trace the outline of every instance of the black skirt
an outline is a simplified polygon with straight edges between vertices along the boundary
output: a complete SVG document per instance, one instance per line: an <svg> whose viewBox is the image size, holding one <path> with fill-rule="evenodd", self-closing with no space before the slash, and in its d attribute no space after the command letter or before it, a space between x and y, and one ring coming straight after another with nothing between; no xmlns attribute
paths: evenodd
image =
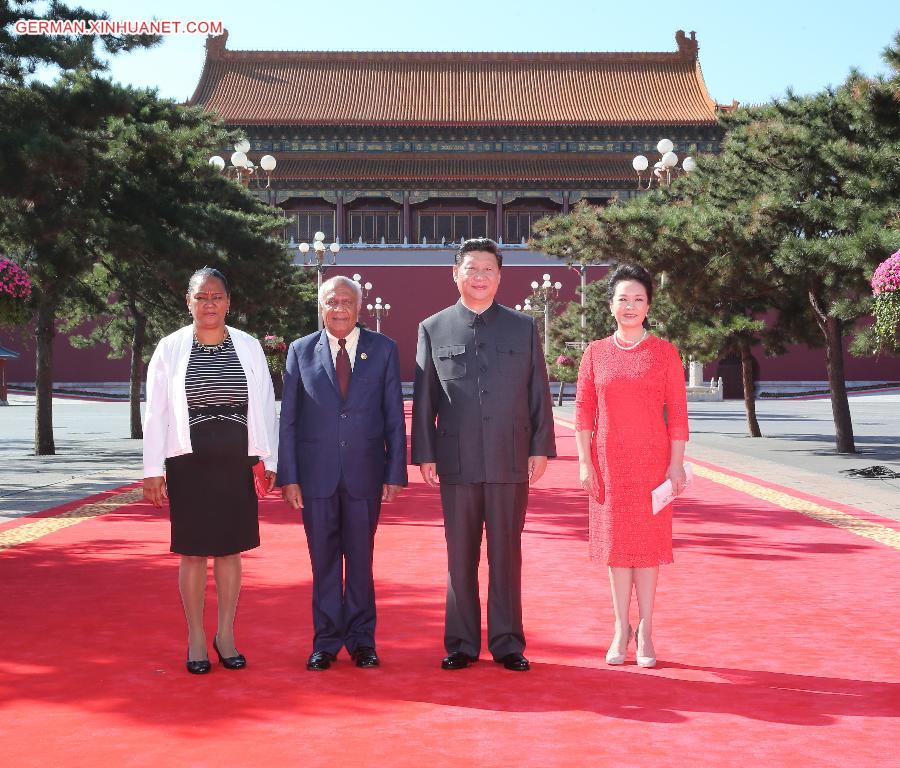
<svg viewBox="0 0 900 768"><path fill-rule="evenodd" d="M258 458L247 455L247 426L238 422L216 419L190 427L193 453L166 459L166 479L169 498L171 529L171 552L192 556L222 556L242 552L259 546L258 505L251 468Z"/></svg>

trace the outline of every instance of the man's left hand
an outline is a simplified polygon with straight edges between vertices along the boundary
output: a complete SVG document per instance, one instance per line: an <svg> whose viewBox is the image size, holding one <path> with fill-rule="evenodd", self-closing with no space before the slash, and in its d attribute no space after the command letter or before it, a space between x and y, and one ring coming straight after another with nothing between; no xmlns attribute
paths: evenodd
<svg viewBox="0 0 900 768"><path fill-rule="evenodd" d="M390 502L394 501L400 492L402 486L398 485L385 484L383 487L382 501L386 502Z"/></svg>
<svg viewBox="0 0 900 768"><path fill-rule="evenodd" d="M265 470L265 477L267 484L267 492L271 492L275 486L277 473L272 470Z"/></svg>
<svg viewBox="0 0 900 768"><path fill-rule="evenodd" d="M547 467L548 459L546 456L529 456L528 463L529 482L532 486L542 477L545 472Z"/></svg>

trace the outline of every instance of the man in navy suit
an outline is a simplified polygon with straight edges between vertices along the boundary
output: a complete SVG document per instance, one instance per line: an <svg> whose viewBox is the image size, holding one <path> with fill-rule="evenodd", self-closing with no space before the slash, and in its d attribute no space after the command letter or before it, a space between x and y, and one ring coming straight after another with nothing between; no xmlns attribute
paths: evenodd
<svg viewBox="0 0 900 768"><path fill-rule="evenodd" d="M363 297L358 283L340 275L321 284L318 300L325 328L291 343L287 356L281 412L278 478L284 500L294 509L301 508L312 563L314 644L306 669L326 671L344 646L358 667L376 667L380 663L375 647L376 608L372 567L374 539L382 500L392 502L407 481L405 424L397 347L394 340L356 325Z"/></svg>

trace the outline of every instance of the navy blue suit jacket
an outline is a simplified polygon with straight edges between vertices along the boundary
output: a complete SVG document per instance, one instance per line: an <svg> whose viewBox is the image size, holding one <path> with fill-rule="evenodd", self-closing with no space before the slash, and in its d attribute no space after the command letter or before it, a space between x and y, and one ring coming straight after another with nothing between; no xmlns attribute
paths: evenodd
<svg viewBox="0 0 900 768"><path fill-rule="evenodd" d="M288 349L280 419L280 437L277 481L279 485L299 483L303 498L327 498L335 494L342 473L348 493L357 498L376 498L381 496L383 484L407 485L406 435L397 344L384 335L361 328L347 400L342 400L327 338L324 329L294 341Z"/></svg>

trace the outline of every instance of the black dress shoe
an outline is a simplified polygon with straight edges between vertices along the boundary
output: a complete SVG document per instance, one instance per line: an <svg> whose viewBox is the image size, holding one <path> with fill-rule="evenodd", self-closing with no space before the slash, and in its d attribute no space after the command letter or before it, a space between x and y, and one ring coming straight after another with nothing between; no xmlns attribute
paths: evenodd
<svg viewBox="0 0 900 768"><path fill-rule="evenodd" d="M441 667L446 670L454 670L466 668L477 661L477 657L473 657L461 651L456 651L451 653L442 660Z"/></svg>
<svg viewBox="0 0 900 768"><path fill-rule="evenodd" d="M497 663L502 663L507 670L516 671L527 671L531 668L529 662L523 654L515 652L493 660Z"/></svg>
<svg viewBox="0 0 900 768"><path fill-rule="evenodd" d="M314 651L310 656L306 665L307 670L314 671L323 671L329 669L331 665L336 659L335 655L326 651Z"/></svg>
<svg viewBox="0 0 900 768"><path fill-rule="evenodd" d="M188 658L186 662L186 668L189 673L197 675L210 673L211 668L211 664L208 659L193 661Z"/></svg>
<svg viewBox="0 0 900 768"><path fill-rule="evenodd" d="M235 670L246 667L246 659L242 654L238 653L234 656L228 657L223 657L217 645L217 639L214 638L214 650L215 650L220 662L225 668Z"/></svg>
<svg viewBox="0 0 900 768"><path fill-rule="evenodd" d="M350 654L357 667L362 668L371 668L380 666L380 660L374 648L370 646L359 646Z"/></svg>

